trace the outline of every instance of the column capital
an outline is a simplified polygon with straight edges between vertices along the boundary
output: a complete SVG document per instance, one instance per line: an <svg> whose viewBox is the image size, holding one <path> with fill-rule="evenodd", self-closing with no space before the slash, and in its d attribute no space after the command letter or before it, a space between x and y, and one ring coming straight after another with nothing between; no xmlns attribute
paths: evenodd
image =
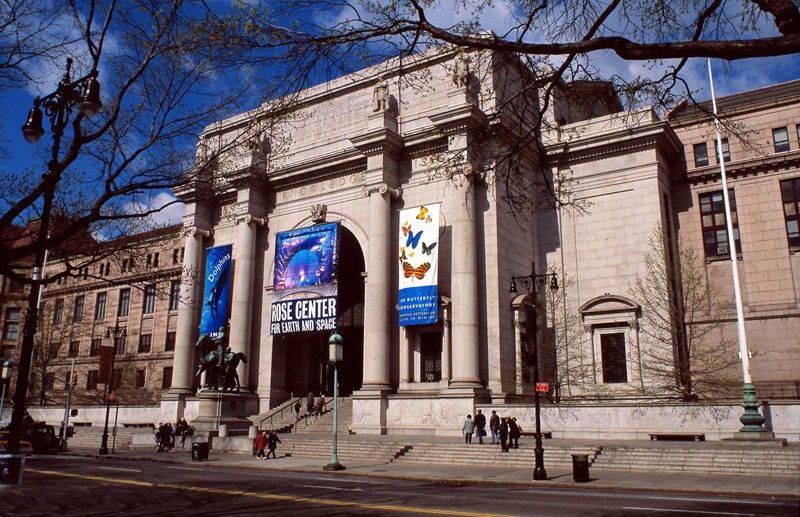
<svg viewBox="0 0 800 517"><path fill-rule="evenodd" d="M188 237L193 237L199 234L203 237L208 238L213 236L213 229L203 229L196 226L185 226L182 231L183 236Z"/></svg>
<svg viewBox="0 0 800 517"><path fill-rule="evenodd" d="M402 187L395 188L391 187L385 183L378 184L372 185L362 188L362 197L368 197L376 193L383 195L388 193L392 199L398 199L402 197Z"/></svg>
<svg viewBox="0 0 800 517"><path fill-rule="evenodd" d="M256 217L249 213L242 213L234 216L234 224L238 224L242 223L249 224L254 221L258 226L262 226L266 225L267 221L267 217Z"/></svg>

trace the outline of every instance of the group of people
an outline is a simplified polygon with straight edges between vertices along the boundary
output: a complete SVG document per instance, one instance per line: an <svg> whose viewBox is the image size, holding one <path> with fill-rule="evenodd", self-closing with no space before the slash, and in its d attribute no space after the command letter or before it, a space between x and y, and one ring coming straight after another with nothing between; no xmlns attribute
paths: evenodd
<svg viewBox="0 0 800 517"><path fill-rule="evenodd" d="M515 417L500 417L493 409L488 422L489 429L491 433L491 444L501 444L501 452L509 452L510 448L518 448L522 429ZM480 408L473 419L472 414L468 414L462 428L465 439L465 443L472 443L472 435L477 433L479 444L483 444L483 437L487 435L486 430L487 421Z"/></svg>
<svg viewBox="0 0 800 517"><path fill-rule="evenodd" d="M276 452L277 444L281 442L275 430L272 430L269 434L265 431L255 438L254 445L257 450L256 459L261 460L269 459L270 455L277 460ZM269 451L265 456L265 448Z"/></svg>
<svg viewBox="0 0 800 517"><path fill-rule="evenodd" d="M320 415L323 413L325 405L325 397L323 393L315 402L314 392L310 391L306 398L306 407L308 416L316 414ZM301 403L299 399L294 406L295 416L299 421L301 408Z"/></svg>
<svg viewBox="0 0 800 517"><path fill-rule="evenodd" d="M180 445L184 448L186 438L193 435L194 431L193 427L189 425L185 418L177 419L175 426L168 422L159 424L155 432L155 439L158 447L156 452L168 451L176 446L177 437L181 437Z"/></svg>

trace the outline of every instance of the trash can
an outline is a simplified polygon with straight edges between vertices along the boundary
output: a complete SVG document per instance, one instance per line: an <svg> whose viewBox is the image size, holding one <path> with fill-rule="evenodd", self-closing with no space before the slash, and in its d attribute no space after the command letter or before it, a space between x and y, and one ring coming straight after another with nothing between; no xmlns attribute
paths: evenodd
<svg viewBox="0 0 800 517"><path fill-rule="evenodd" d="M197 461L208 460L209 454L209 446L208 442L199 442L192 444L192 461Z"/></svg>
<svg viewBox="0 0 800 517"><path fill-rule="evenodd" d="M587 454L572 454L573 478L575 482L590 482L589 471L589 458Z"/></svg>
<svg viewBox="0 0 800 517"><path fill-rule="evenodd" d="M23 454L0 454L0 491L7 489L18 488L22 483L26 456Z"/></svg>

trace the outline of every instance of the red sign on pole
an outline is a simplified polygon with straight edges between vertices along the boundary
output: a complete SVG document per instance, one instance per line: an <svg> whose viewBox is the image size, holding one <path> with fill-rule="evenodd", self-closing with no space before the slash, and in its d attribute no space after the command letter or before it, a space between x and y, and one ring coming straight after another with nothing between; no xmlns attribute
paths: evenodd
<svg viewBox="0 0 800 517"><path fill-rule="evenodd" d="M549 384L547 383L536 383L536 391L539 392L548 392L549 390Z"/></svg>

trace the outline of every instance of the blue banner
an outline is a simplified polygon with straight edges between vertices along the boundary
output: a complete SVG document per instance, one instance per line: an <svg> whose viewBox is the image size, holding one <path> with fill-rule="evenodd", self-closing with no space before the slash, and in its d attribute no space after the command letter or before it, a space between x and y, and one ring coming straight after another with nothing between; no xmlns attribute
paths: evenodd
<svg viewBox="0 0 800 517"><path fill-rule="evenodd" d="M339 223L329 223L321 225L278 233L276 237L274 285L270 329L272 335L297 332L320 331L329 331L336 328L337 319L339 239Z"/></svg>
<svg viewBox="0 0 800 517"><path fill-rule="evenodd" d="M436 323L438 319L438 253L440 204L434 204L401 210L399 214L400 227L398 256L399 261L398 324L404 326Z"/></svg>
<svg viewBox="0 0 800 517"><path fill-rule="evenodd" d="M227 317L229 297L232 250L231 244L208 249L206 259L206 270L204 284L203 306L200 327L200 334L207 334L213 338L217 336L220 328L227 326Z"/></svg>

